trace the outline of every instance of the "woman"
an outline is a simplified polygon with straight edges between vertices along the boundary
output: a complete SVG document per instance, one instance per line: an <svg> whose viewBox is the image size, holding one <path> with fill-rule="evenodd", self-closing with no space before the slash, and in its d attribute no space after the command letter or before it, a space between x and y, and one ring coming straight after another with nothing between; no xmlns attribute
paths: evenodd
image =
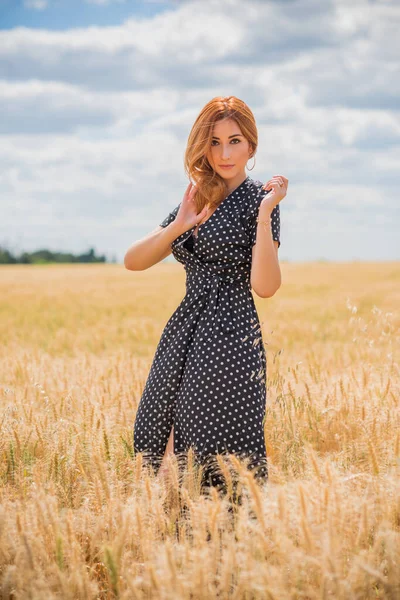
<svg viewBox="0 0 400 600"><path fill-rule="evenodd" d="M287 195L288 179L277 174L264 185L246 176L245 169L249 159L255 156L258 138L254 116L248 106L237 97L215 97L204 106L191 129L185 156L185 169L190 181L182 200L148 236L132 245L125 255L125 267L132 270L147 269L172 253L177 261L183 264L186 272L186 295L167 323L162 333L137 411L134 428L134 451L143 453L157 472L171 450L181 458L187 458L187 450L192 446L196 457L204 466L206 484L221 486L221 480L215 460L216 454L234 454L245 460L259 482L265 482L268 476L267 461L263 427L266 393L266 354L251 288L262 298L272 297L282 284L278 256L280 225L279 202Z"/></svg>

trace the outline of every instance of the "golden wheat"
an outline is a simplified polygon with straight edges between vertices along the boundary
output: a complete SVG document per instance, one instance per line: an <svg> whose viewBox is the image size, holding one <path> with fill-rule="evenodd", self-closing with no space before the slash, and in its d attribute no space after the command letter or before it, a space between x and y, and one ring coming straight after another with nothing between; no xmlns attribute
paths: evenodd
<svg viewBox="0 0 400 600"><path fill-rule="evenodd" d="M0 584L1 599L159 599L176 598L198 600L216 598L281 600L289 598L345 600L400 597L400 421L399 342L400 268L398 263L310 264L282 264L282 289L269 301L256 298L267 355L268 394L264 421L269 471L269 484L260 488L243 460L219 457L217 462L228 486L226 496L212 489L208 495L201 494L201 470L190 450L183 474L175 454L167 457L168 477L157 477L133 451L132 436L135 414L159 336L185 292L184 273L177 264L163 264L135 274L117 265L4 266L0 268ZM243 500L232 505L234 479Z"/></svg>

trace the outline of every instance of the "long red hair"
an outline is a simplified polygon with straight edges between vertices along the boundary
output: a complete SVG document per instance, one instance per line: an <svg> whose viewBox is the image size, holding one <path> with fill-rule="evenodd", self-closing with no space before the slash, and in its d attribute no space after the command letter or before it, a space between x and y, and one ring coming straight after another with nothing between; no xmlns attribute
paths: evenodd
<svg viewBox="0 0 400 600"><path fill-rule="evenodd" d="M220 204L227 195L228 189L224 179L214 171L206 156L211 146L214 124L223 119L232 118L238 125L242 133L250 144L252 150L251 157L255 154L258 143L258 134L254 116L252 112L245 102L234 96L224 97L220 96L212 99L203 107L195 121L190 132L184 158L185 171L190 179L198 188L194 198L199 213L208 202L212 210Z"/></svg>

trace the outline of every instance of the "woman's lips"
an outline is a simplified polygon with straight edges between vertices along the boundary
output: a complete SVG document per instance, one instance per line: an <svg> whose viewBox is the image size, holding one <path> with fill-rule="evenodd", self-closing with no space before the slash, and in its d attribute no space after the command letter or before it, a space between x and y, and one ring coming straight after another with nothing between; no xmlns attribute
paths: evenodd
<svg viewBox="0 0 400 600"><path fill-rule="evenodd" d="M228 169L233 167L235 165L220 165L221 168Z"/></svg>

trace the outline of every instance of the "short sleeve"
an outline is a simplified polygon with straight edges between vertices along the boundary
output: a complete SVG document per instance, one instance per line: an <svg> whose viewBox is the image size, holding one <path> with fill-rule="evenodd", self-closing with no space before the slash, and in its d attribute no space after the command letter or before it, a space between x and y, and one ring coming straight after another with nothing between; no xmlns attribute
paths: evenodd
<svg viewBox="0 0 400 600"><path fill-rule="evenodd" d="M251 210L248 212L247 219L247 228L249 239L250 246L253 247L256 241L257 229L257 221L259 205L261 203L262 197L258 201L251 206ZM273 240L278 241L278 249L280 245L280 207L278 203L273 209L271 213L271 231ZM263 191L263 197L266 195L265 191Z"/></svg>
<svg viewBox="0 0 400 600"><path fill-rule="evenodd" d="M175 219L181 204L180 202L167 216L159 225L163 227L166 227Z"/></svg>

